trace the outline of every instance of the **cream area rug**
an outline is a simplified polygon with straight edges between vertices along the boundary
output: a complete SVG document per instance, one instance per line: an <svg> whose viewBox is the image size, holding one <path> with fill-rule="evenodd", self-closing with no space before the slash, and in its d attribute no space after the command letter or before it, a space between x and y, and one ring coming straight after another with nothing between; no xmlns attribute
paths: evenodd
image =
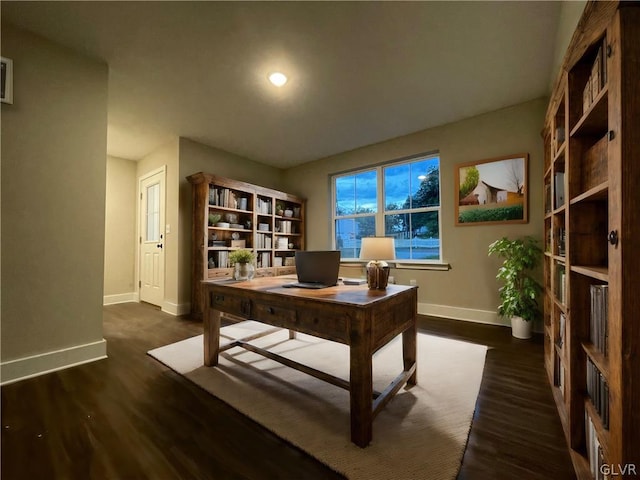
<svg viewBox="0 0 640 480"><path fill-rule="evenodd" d="M454 479L457 475L465 448L483 372L486 350L485 346L451 340L418 333L418 384L410 388L403 388L376 417L373 424L373 441L363 450L350 442L349 395L347 391L238 347L222 352L218 367L211 368L203 366L203 336L198 336L150 351L150 355L236 409L350 479L383 480L419 479L424 480ZM288 340L288 331L283 330L251 342L304 364L349 380L349 350L347 346L300 334L293 340ZM374 388L381 392L402 369L401 337L398 336L375 354L373 364ZM246 337L268 326L249 321L225 327L221 330L221 340Z"/></svg>

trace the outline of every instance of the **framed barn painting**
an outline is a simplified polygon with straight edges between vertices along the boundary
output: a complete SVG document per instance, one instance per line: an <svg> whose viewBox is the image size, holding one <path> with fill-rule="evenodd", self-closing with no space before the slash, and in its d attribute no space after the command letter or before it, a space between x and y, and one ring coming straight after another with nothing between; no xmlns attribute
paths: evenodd
<svg viewBox="0 0 640 480"><path fill-rule="evenodd" d="M524 153L460 164L455 167L455 187L456 192L455 205L456 225L460 226L511 223L528 223L527 199L528 195L528 154Z"/></svg>

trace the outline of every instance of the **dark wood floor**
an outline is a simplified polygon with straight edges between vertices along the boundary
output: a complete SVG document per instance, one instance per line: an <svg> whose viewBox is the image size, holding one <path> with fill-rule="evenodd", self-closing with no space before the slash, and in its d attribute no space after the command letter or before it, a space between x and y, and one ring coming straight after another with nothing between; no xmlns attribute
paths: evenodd
<svg viewBox="0 0 640 480"><path fill-rule="evenodd" d="M104 307L104 335L108 343L108 359L56 372L2 387L2 452L1 475L3 480L44 479L322 479L328 480L343 478L309 456L270 433L146 355L147 350L201 333L201 324L188 319L171 317L146 304L123 304ZM421 328L434 334L485 344L490 347L468 445L458 479L464 480L529 479L574 479L569 455L543 368L542 345L538 340L530 342L513 339L506 328L422 317Z"/></svg>

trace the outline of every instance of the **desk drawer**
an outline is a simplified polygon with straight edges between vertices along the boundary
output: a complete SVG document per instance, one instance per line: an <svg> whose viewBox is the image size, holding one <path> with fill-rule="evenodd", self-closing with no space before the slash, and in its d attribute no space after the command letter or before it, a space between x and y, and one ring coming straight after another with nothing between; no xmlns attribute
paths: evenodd
<svg viewBox="0 0 640 480"><path fill-rule="evenodd" d="M300 312L297 322L299 331L330 340L342 343L348 343L348 322L345 315L335 312L316 311L307 308Z"/></svg>
<svg viewBox="0 0 640 480"><path fill-rule="evenodd" d="M211 297L211 308L227 313L245 318L251 318L251 301L242 297L225 293L210 293Z"/></svg>
<svg viewBox="0 0 640 480"><path fill-rule="evenodd" d="M284 306L269 304L255 303L253 313L256 320L276 326L290 329L318 337L343 343L347 343L348 337L347 323L343 315L332 315L332 311L323 311L311 309L307 307L302 307L297 310Z"/></svg>
<svg viewBox="0 0 640 480"><path fill-rule="evenodd" d="M262 303L256 303L254 310L254 318L260 321L276 326L295 329L297 316L296 311L285 307Z"/></svg>

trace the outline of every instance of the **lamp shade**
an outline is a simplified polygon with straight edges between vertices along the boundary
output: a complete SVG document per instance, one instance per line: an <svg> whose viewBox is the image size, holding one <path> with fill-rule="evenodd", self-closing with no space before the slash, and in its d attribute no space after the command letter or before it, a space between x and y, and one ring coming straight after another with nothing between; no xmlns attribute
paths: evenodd
<svg viewBox="0 0 640 480"><path fill-rule="evenodd" d="M360 259L367 260L391 260L395 259L395 248L394 239L390 237L365 237L361 239L361 244Z"/></svg>

